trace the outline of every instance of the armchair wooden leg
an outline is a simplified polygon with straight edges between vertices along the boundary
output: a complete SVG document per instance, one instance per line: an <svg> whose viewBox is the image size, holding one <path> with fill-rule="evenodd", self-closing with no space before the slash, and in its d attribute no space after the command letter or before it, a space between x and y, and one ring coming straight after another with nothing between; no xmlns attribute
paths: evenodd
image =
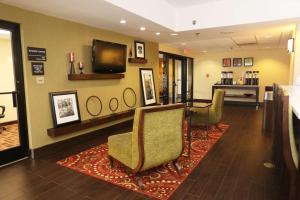
<svg viewBox="0 0 300 200"><path fill-rule="evenodd" d="M215 126L220 132L224 132L223 131L218 125L217 123Z"/></svg>
<svg viewBox="0 0 300 200"><path fill-rule="evenodd" d="M142 191L143 189L144 191L145 187L143 183L142 178L137 174L136 173L135 180L138 186Z"/></svg>
<svg viewBox="0 0 300 200"><path fill-rule="evenodd" d="M113 168L113 158L109 155L108 154L109 164L110 162L110 167Z"/></svg>
<svg viewBox="0 0 300 200"><path fill-rule="evenodd" d="M182 167L177 161L173 161L172 163L174 166L176 170L176 171L180 177L182 174Z"/></svg>

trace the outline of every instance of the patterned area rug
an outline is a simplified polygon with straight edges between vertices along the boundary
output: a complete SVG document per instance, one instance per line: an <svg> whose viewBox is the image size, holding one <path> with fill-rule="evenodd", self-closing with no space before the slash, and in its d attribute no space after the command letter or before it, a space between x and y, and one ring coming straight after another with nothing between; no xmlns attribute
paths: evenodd
<svg viewBox="0 0 300 200"><path fill-rule="evenodd" d="M222 130L222 132L211 126L208 140L200 139L196 139L205 134L205 131L200 129L192 129L192 138L190 158L181 156L178 161L183 168L181 171L181 176L177 174L175 169L170 163L141 173L142 180L145 187L144 190L140 190L135 181L135 175L129 172L118 162L114 162L114 166L111 170L108 158L108 148L107 144L103 144L57 162L58 164L74 170L105 181L143 194L153 198L164 200L168 199L199 163L212 147L221 137L229 127L229 125L223 124L219 124L219 126ZM185 147L184 152L187 152L187 143L185 140Z"/></svg>
<svg viewBox="0 0 300 200"><path fill-rule="evenodd" d="M3 130L0 134L0 151L1 151L15 147L20 145L19 138L19 133L18 124L15 124L11 125L3 126L7 129L5 130Z"/></svg>

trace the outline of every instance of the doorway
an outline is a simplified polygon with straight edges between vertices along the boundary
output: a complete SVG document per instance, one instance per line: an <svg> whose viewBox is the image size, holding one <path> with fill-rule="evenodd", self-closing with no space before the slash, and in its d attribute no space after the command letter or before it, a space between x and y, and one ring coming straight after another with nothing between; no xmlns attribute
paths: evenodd
<svg viewBox="0 0 300 200"><path fill-rule="evenodd" d="M24 85L23 68L21 47L20 30L20 25L16 23L4 21L0 20L0 97L0 166L10 163L28 156L29 151L28 146L27 119L26 114Z"/></svg>
<svg viewBox="0 0 300 200"><path fill-rule="evenodd" d="M193 97L193 58L186 57L168 53L160 52L159 57L160 68L159 72L160 86L160 103L166 104L173 103L184 103L192 101Z"/></svg>

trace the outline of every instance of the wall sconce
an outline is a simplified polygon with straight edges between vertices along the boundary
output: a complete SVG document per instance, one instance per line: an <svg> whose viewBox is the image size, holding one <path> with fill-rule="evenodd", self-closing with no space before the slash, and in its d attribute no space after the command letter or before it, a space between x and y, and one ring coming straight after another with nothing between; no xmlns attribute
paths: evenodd
<svg viewBox="0 0 300 200"><path fill-rule="evenodd" d="M288 51L289 54L293 52L294 52L294 38L290 38L289 40L288 38L288 43L287 47Z"/></svg>

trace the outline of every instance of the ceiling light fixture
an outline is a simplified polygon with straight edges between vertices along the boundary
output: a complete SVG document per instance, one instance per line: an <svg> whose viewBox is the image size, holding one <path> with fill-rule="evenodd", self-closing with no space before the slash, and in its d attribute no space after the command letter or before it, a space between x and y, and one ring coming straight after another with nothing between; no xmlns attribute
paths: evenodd
<svg viewBox="0 0 300 200"><path fill-rule="evenodd" d="M177 36L179 34L177 33L172 33L169 35L173 36Z"/></svg>
<svg viewBox="0 0 300 200"><path fill-rule="evenodd" d="M120 21L121 24L126 24L126 20L123 19L121 20Z"/></svg>
<svg viewBox="0 0 300 200"><path fill-rule="evenodd" d="M288 38L288 45L287 43L288 46L287 47L289 55L290 53L294 52L294 38L290 38L289 40Z"/></svg>
<svg viewBox="0 0 300 200"><path fill-rule="evenodd" d="M140 27L141 32L142 31L145 31L146 29L146 28L142 26L143 27Z"/></svg>
<svg viewBox="0 0 300 200"><path fill-rule="evenodd" d="M3 35L10 35L11 32L7 30L0 29L0 34Z"/></svg>
<svg viewBox="0 0 300 200"><path fill-rule="evenodd" d="M154 34L159 35L160 35L160 32L157 32Z"/></svg>

